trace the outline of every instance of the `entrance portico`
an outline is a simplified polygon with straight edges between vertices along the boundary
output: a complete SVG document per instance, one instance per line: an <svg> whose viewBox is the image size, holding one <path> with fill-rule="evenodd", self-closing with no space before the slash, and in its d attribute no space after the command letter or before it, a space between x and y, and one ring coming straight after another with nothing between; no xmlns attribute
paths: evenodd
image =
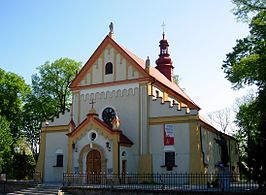
<svg viewBox="0 0 266 195"><path fill-rule="evenodd" d="M130 147L133 143L124 135L120 129L114 129L107 125L99 119L97 114L92 110L87 116L87 118L77 127L74 130L67 134L69 141L69 147L73 152L69 157L68 162L72 162L72 166L69 166L68 173L74 172L83 173L89 174L104 173L116 174L120 172L121 161L119 153L119 147L123 146Z"/></svg>

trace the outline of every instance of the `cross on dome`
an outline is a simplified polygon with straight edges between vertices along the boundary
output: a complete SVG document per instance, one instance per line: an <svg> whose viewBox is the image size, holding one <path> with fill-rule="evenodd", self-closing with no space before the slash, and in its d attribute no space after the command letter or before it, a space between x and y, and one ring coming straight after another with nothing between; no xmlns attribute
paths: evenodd
<svg viewBox="0 0 266 195"><path fill-rule="evenodd" d="M166 24L163 22L161 26L162 26L163 32L163 40L165 36L165 32L164 34Z"/></svg>

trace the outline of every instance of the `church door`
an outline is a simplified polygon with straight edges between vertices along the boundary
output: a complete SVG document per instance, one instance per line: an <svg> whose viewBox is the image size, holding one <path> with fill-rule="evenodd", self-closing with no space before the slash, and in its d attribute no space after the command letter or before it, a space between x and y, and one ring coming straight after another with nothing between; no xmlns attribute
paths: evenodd
<svg viewBox="0 0 266 195"><path fill-rule="evenodd" d="M100 152L96 150L93 150L89 152L87 156L87 169L88 179L88 183L100 183L101 174L100 176L101 170L101 157Z"/></svg>

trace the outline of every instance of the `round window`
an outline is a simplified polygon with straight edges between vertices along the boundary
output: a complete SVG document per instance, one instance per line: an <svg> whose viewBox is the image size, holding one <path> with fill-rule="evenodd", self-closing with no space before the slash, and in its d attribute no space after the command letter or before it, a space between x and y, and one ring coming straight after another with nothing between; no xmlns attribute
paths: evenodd
<svg viewBox="0 0 266 195"><path fill-rule="evenodd" d="M122 157L123 155L124 157L127 155L126 151L123 151L122 153Z"/></svg>
<svg viewBox="0 0 266 195"><path fill-rule="evenodd" d="M96 133L92 132L94 133L91 133L91 137L90 135L91 138L91 141L94 141L96 138Z"/></svg>
<svg viewBox="0 0 266 195"><path fill-rule="evenodd" d="M96 140L98 135L96 131L95 130L91 130L90 132L89 130L88 137L89 141L93 142L94 141Z"/></svg>

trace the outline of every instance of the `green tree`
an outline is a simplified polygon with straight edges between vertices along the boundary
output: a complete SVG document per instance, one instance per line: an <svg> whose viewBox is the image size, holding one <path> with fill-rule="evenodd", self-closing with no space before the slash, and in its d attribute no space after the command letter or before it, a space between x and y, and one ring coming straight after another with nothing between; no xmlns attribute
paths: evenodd
<svg viewBox="0 0 266 195"><path fill-rule="evenodd" d="M17 179L31 179L33 176L34 171L36 164L34 159L32 155L30 154L26 154L26 152L24 151L22 151L18 153L14 153L13 159L11 164L13 169L13 174L12 176Z"/></svg>
<svg viewBox="0 0 266 195"><path fill-rule="evenodd" d="M265 61L266 57L266 12L263 11L253 18L250 27L250 35L243 39L237 40L237 45L233 48L233 52L229 53L222 67L224 70L227 79L234 84L234 88L238 89L244 86L249 85L257 85L258 89L261 90L265 87L266 75Z"/></svg>
<svg viewBox="0 0 266 195"><path fill-rule="evenodd" d="M0 115L5 117L8 122L9 120L10 124L10 129L13 136L15 138L19 137L20 129L22 127L21 118L23 103L24 100L26 96L30 89L28 85L25 82L23 78L13 73L7 72L6 72L0 68Z"/></svg>
<svg viewBox="0 0 266 195"><path fill-rule="evenodd" d="M42 124L43 121L50 116L54 114L53 111L55 111L51 104L50 104L44 96L40 96L37 92L36 94L31 93L30 95L29 93L26 99L26 102L23 108L23 114L22 118L23 124L23 133L25 136L35 159L37 161L38 145L39 145L40 131Z"/></svg>
<svg viewBox="0 0 266 195"><path fill-rule="evenodd" d="M248 21L249 15L252 14L256 14L260 11L266 11L266 9L265 0L232 0L232 2L237 6L233 9L233 13L237 16L237 18L244 21Z"/></svg>
<svg viewBox="0 0 266 195"><path fill-rule="evenodd" d="M54 63L47 62L43 65L38 68L39 74L34 74L32 77L32 83L33 93L38 95L38 98L44 95L44 100L47 101L55 112L64 112L70 106L71 94L69 90L69 85L75 77L76 74L79 70L81 66L81 62L77 62L71 59L65 58L60 58L60 59L53 62Z"/></svg>
<svg viewBox="0 0 266 195"><path fill-rule="evenodd" d="M181 79L179 75L174 75L173 78L173 82L177 84L178 86Z"/></svg>
<svg viewBox="0 0 266 195"><path fill-rule="evenodd" d="M237 114L236 121L239 127L239 131L238 136L242 142L241 144L244 148L244 152L242 157L243 163L243 167L249 177L259 182L261 188L266 186L266 159L263 154L266 149L266 71L266 9L265 11L266 1L244 0L233 1L237 3L236 14L239 17L246 17L249 12L256 13L256 14L252 19L249 26L250 28L250 35L243 39L237 40L237 43L232 52L228 53L222 67L226 75L226 78L233 84L233 88L238 89L250 85L256 86L257 90L255 99L240 106L239 110Z"/></svg>
<svg viewBox="0 0 266 195"><path fill-rule="evenodd" d="M70 108L71 94L69 88L70 83L75 77L81 66L81 62L77 62L73 60L66 58L61 58L52 63L46 62L38 68L38 74L34 74L32 77L32 92L27 95L22 119L24 124L24 132L30 145L35 158L37 158L37 146L39 143L40 131L43 121L48 118L61 112L63 113Z"/></svg>
<svg viewBox="0 0 266 195"><path fill-rule="evenodd" d="M11 151L11 146L13 142L12 134L11 134L9 126L10 124L4 117L0 115L0 172L2 172L2 168L4 169L3 171L8 171L6 170L5 169L6 165L8 164L9 160L7 157L12 156L10 155Z"/></svg>

